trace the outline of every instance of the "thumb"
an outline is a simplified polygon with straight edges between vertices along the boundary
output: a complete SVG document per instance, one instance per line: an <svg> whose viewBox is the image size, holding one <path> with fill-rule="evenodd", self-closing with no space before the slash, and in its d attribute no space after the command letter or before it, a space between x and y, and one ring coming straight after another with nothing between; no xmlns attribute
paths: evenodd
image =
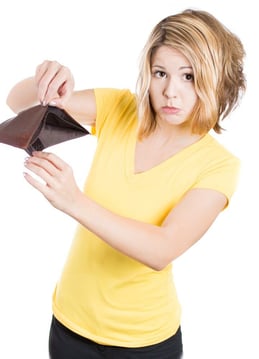
<svg viewBox="0 0 259 359"><path fill-rule="evenodd" d="M62 109L64 108L64 100L60 98L56 98L52 100L49 102L50 107L51 106L53 106L58 107Z"/></svg>

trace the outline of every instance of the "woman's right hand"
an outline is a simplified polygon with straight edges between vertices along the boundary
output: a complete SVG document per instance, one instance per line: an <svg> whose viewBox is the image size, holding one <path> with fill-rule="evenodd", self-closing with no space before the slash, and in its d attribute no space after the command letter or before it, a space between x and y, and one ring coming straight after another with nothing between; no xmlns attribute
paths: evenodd
<svg viewBox="0 0 259 359"><path fill-rule="evenodd" d="M93 89L87 89L78 91L74 91L74 79L70 70L56 61L50 61L46 60L37 66L34 76L25 79L15 84L8 94L6 102L7 104L13 112L18 113L28 108L40 104L47 105L49 104L64 109L74 118L79 122L86 125L94 125L96 117L96 101L94 91Z"/></svg>
<svg viewBox="0 0 259 359"><path fill-rule="evenodd" d="M45 60L44 62L37 66L35 76L35 81L37 89L37 96L39 101L44 105L51 104L59 107L64 108L67 101L71 95L73 91L74 87L74 80L73 76L71 72L67 67L62 65L56 61Z"/></svg>

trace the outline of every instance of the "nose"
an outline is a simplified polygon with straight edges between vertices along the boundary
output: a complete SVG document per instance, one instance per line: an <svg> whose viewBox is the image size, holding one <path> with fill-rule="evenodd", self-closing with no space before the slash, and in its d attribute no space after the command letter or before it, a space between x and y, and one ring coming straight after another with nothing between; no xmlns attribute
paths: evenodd
<svg viewBox="0 0 259 359"><path fill-rule="evenodd" d="M168 79L165 85L164 91L164 95L167 99L176 98L177 96L177 88L176 81L172 78L168 78Z"/></svg>

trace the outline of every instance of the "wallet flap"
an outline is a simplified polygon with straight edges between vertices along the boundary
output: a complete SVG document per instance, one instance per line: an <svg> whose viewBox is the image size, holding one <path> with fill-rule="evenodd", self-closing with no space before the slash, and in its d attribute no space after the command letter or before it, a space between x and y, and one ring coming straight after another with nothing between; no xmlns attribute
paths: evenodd
<svg viewBox="0 0 259 359"><path fill-rule="evenodd" d="M37 131L46 112L48 107L38 106L32 107L21 112L16 116L7 120L0 124L0 142L21 148L26 148Z"/></svg>
<svg viewBox="0 0 259 359"><path fill-rule="evenodd" d="M0 125L0 142L24 149L28 153L31 155L34 150L40 151L50 146L89 134L89 131L82 126L69 115L65 110L52 106L46 106L38 105L20 112L17 116L6 121Z"/></svg>

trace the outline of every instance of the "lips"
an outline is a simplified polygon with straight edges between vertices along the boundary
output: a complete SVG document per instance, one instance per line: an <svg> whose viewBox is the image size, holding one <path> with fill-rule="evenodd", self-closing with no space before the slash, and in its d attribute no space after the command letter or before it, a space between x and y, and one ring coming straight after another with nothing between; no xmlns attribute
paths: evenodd
<svg viewBox="0 0 259 359"><path fill-rule="evenodd" d="M166 114L176 114L180 112L180 109L175 107L164 106L166 107L162 107L162 111Z"/></svg>

